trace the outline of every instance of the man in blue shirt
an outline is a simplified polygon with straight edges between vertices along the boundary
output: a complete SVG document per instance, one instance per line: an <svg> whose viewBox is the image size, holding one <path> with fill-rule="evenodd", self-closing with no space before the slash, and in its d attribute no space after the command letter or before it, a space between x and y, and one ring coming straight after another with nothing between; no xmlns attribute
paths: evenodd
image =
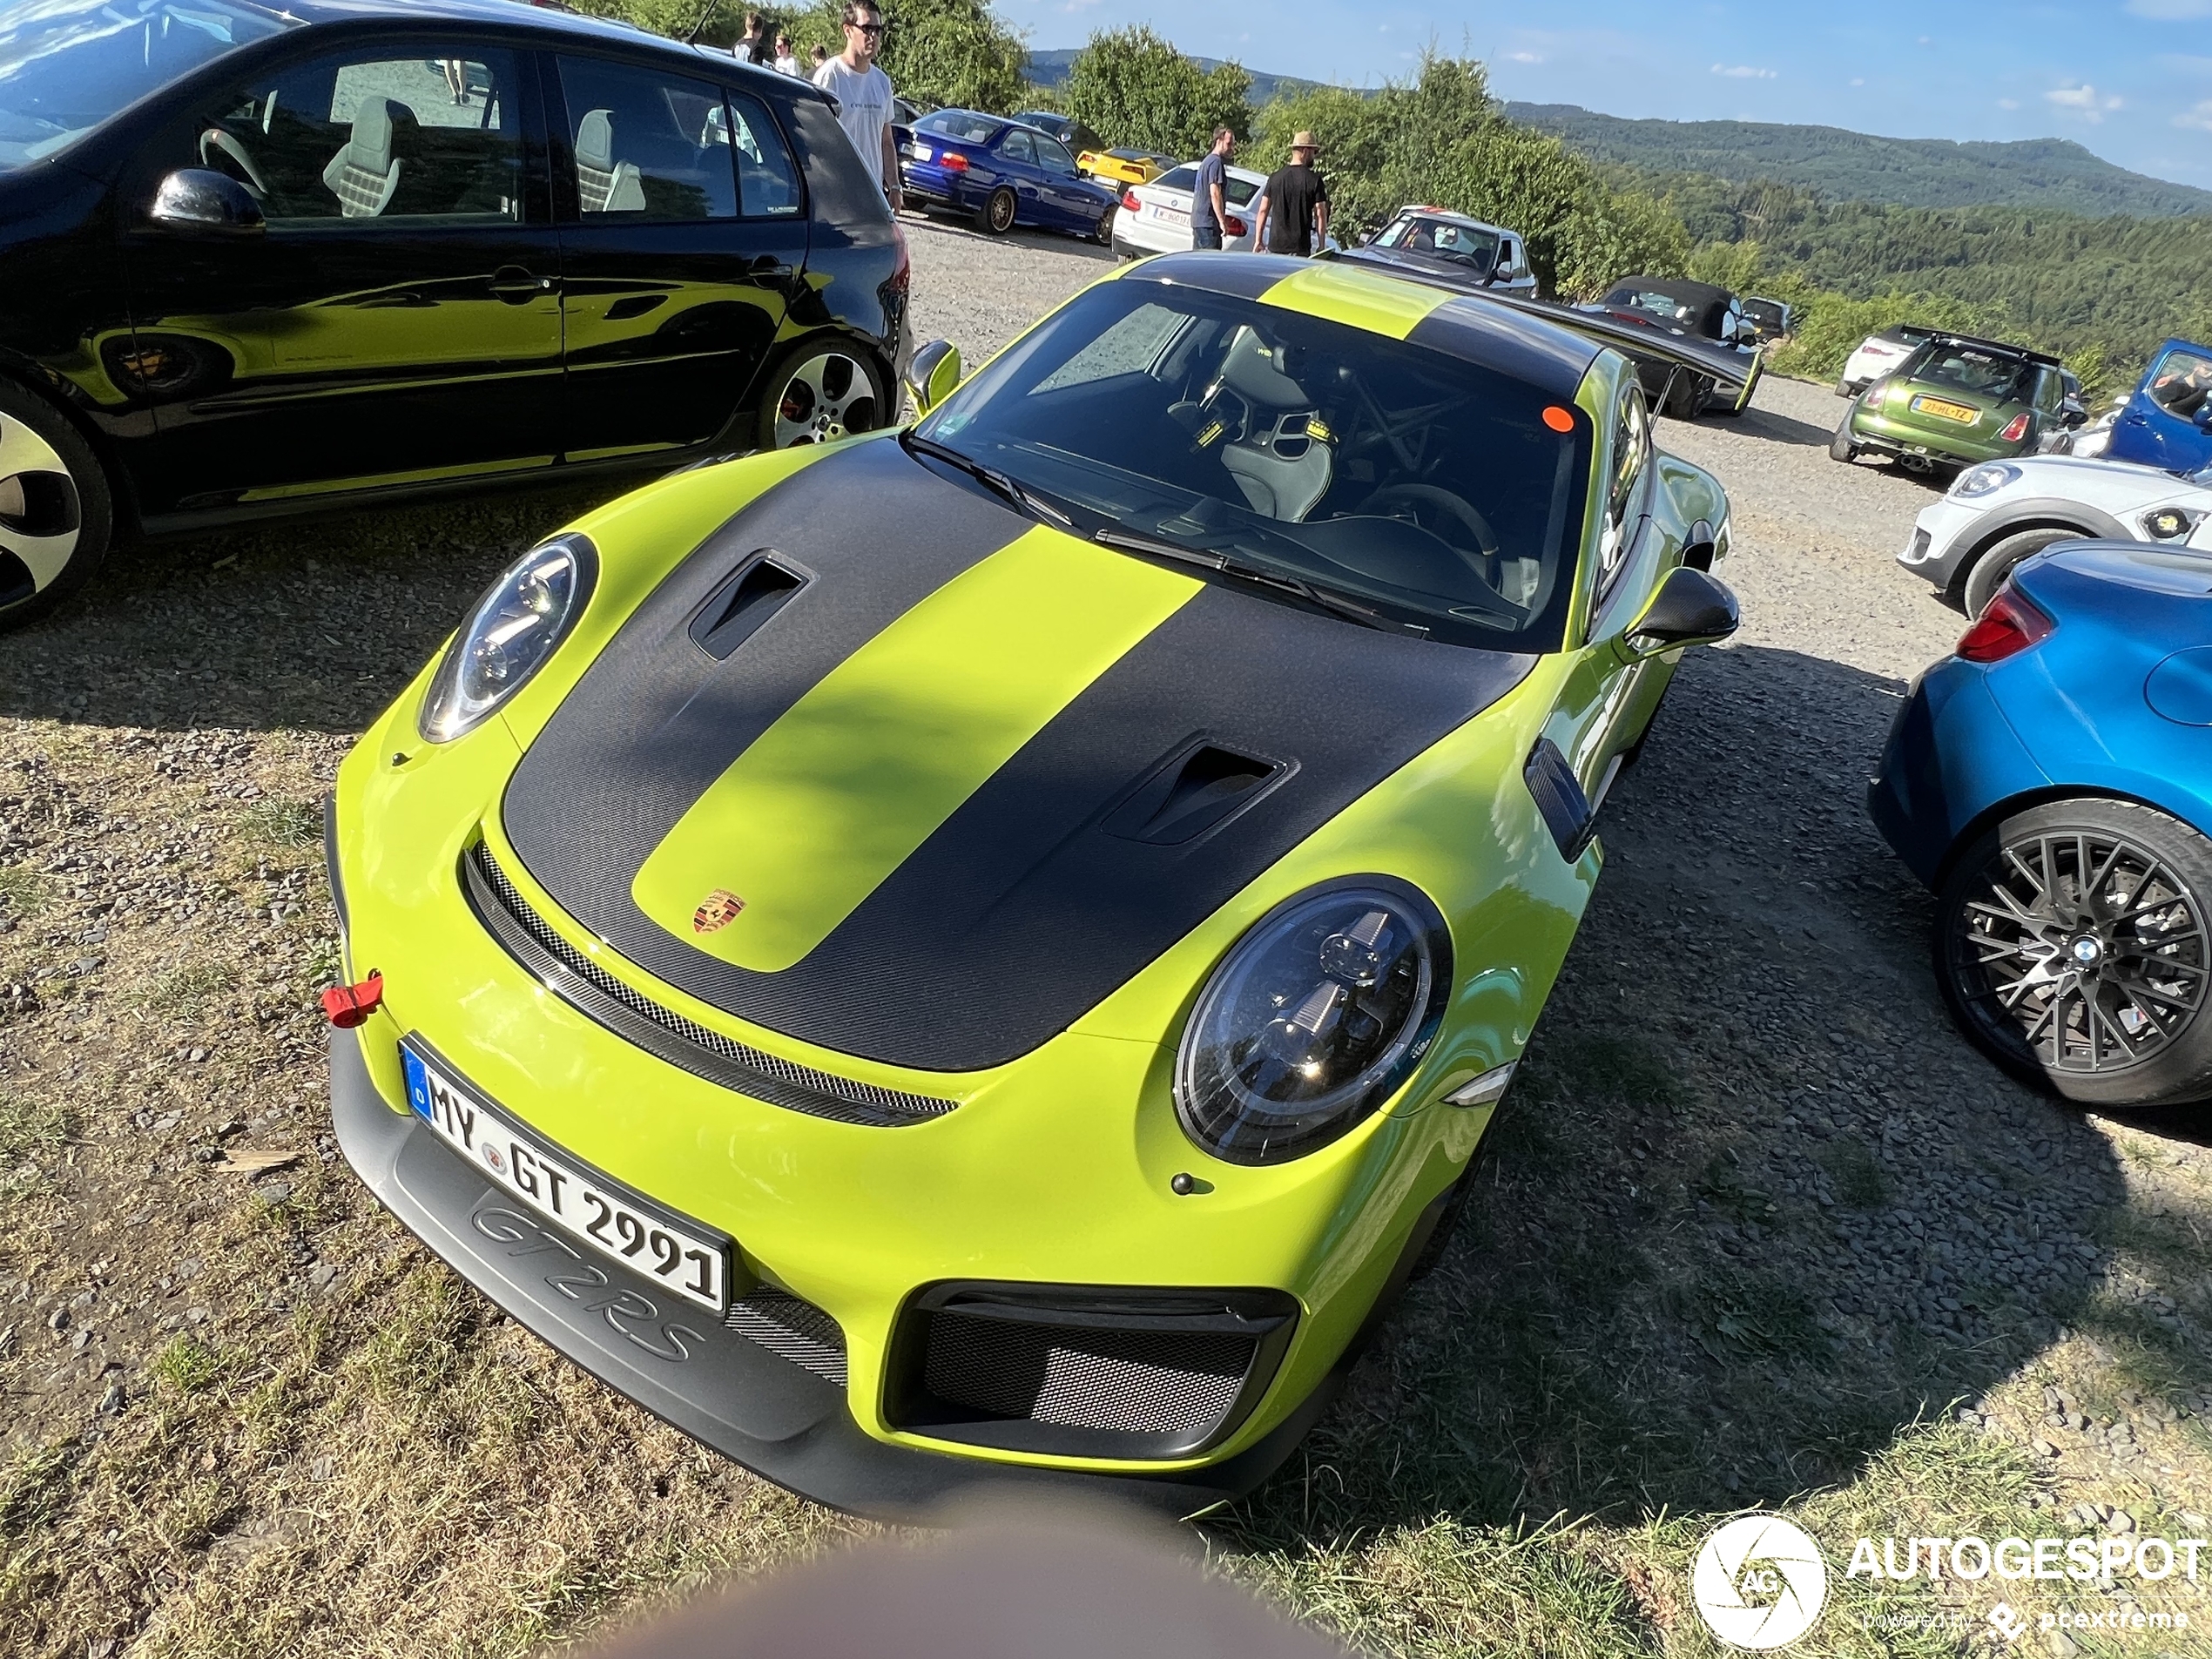
<svg viewBox="0 0 2212 1659"><path fill-rule="evenodd" d="M1223 226L1228 213L1224 193L1226 162L1235 154L1235 136L1226 125L1216 130L1210 152L1198 165L1193 192L1190 217L1194 248L1217 250L1223 246Z"/></svg>

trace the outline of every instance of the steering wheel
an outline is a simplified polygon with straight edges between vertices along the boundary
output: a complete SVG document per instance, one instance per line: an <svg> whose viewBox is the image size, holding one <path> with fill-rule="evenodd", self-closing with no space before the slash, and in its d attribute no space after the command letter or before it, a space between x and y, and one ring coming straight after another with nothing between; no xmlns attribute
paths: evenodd
<svg viewBox="0 0 2212 1659"><path fill-rule="evenodd" d="M241 143L229 132L219 127L210 127L200 133L199 149L203 164L220 171L216 163L218 154L245 175L243 180L258 197L266 198L269 189Z"/></svg>
<svg viewBox="0 0 2212 1659"><path fill-rule="evenodd" d="M1471 504L1457 494L1438 487L1413 482L1385 486L1365 499L1355 510L1359 513L1397 516L1391 509L1401 507L1415 509L1410 515L1416 524L1421 523L1420 509L1426 507L1453 519L1474 537L1481 561L1495 561L1499 552L1498 540L1486 519ZM1488 571L1462 547L1453 548L1487 583L1493 580Z"/></svg>

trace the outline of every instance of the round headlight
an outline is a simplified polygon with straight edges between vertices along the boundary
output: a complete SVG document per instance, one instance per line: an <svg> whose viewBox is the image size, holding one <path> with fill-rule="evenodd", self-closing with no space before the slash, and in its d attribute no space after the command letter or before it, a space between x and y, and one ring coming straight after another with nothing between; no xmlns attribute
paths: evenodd
<svg viewBox="0 0 2212 1659"><path fill-rule="evenodd" d="M557 647L585 606L596 578L596 552L584 536L570 535L526 553L496 580L472 611L438 664L417 722L421 737L434 744L452 740L481 722L523 685Z"/></svg>
<svg viewBox="0 0 2212 1659"><path fill-rule="evenodd" d="M1975 466L1963 472L1954 482L1950 493L1955 498L1970 499L1986 496L2017 480L2021 475L2017 467L2003 462L1992 462Z"/></svg>
<svg viewBox="0 0 2212 1659"><path fill-rule="evenodd" d="M1368 877L1305 894L1284 903L1246 934L1214 972L1197 1000L1178 1054L1175 1086L1178 1116L1188 1135L1216 1157L1241 1164L1279 1162L1311 1152L1345 1134L1387 1100L1417 1066L1433 1039L1451 991L1449 933L1437 908L1416 890L1386 878Z"/></svg>
<svg viewBox="0 0 2212 1659"><path fill-rule="evenodd" d="M2143 519L2144 528L2152 538L2159 540L2174 540L2187 535L2193 527L2194 521L2189 515L2177 509L2165 508L2148 513Z"/></svg>

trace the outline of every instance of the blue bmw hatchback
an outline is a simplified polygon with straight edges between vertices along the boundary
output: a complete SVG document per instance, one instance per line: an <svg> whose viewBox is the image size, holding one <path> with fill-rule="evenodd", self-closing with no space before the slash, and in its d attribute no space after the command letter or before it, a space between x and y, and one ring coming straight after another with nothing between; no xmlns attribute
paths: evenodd
<svg viewBox="0 0 2212 1659"><path fill-rule="evenodd" d="M969 214L988 233L1002 234L1018 224L1069 232L1107 243L1119 196L1116 191L1079 176L1074 155L1057 138L1017 122L974 111L951 109L934 111L915 124L900 161L905 190L922 206Z"/></svg>
<svg viewBox="0 0 2212 1659"><path fill-rule="evenodd" d="M2069 542L2020 565L1949 657L1919 678L1897 718L1869 796L1875 823L1917 876L1939 894L1933 966L1952 1015L1969 1036L2007 1069L2079 1102L2102 1106L2172 1104L2212 1098L2212 1012L2208 1012L2208 919L2212 908L2212 559L2140 543Z"/></svg>

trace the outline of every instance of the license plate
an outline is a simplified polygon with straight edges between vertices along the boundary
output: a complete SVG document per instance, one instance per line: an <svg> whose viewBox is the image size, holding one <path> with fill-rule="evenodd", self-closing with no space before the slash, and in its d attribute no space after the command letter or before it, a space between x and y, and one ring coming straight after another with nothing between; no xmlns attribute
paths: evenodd
<svg viewBox="0 0 2212 1659"><path fill-rule="evenodd" d="M931 158L931 152L926 145L910 143L906 148L907 155L914 160L927 162Z"/></svg>
<svg viewBox="0 0 2212 1659"><path fill-rule="evenodd" d="M1154 204L1148 210L1150 216L1156 219L1177 226L1186 226L1190 224L1190 217L1188 211Z"/></svg>
<svg viewBox="0 0 2212 1659"><path fill-rule="evenodd" d="M660 1208L643 1206L572 1157L526 1134L404 1044L401 1049L411 1107L439 1137L466 1157L509 1195L587 1244L718 1316L727 1309L729 1240Z"/></svg>
<svg viewBox="0 0 2212 1659"><path fill-rule="evenodd" d="M1915 412L1928 414L1964 424L1973 424L1979 419L1979 411L1971 407L1933 397L1918 396L1913 399L1910 406Z"/></svg>

